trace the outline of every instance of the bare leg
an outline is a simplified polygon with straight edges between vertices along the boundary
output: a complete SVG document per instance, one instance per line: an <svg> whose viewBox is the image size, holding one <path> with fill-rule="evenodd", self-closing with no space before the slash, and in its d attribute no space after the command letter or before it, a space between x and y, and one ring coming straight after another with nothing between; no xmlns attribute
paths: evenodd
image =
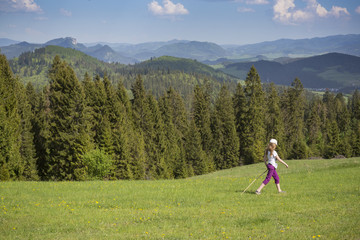
<svg viewBox="0 0 360 240"><path fill-rule="evenodd" d="M257 192L261 192L261 191L265 186L265 184L263 182L257 190Z"/></svg>
<svg viewBox="0 0 360 240"><path fill-rule="evenodd" d="M276 184L276 185L278 192L282 192L281 187L280 189L280 184Z"/></svg>

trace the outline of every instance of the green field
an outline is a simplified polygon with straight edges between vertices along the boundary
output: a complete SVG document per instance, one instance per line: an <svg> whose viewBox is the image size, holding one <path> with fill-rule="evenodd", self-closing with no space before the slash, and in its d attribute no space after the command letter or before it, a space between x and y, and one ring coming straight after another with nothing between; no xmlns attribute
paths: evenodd
<svg viewBox="0 0 360 240"><path fill-rule="evenodd" d="M249 191L242 195L243 191L255 177L265 170L264 163L230 169L192 178L179 180L145 181L100 181L78 182L0 182L0 239L360 239L360 158L348 159L287 161L289 168L279 166L278 171L282 188L287 193L279 195L272 180L264 189L261 195L253 194L263 178L250 187Z"/></svg>

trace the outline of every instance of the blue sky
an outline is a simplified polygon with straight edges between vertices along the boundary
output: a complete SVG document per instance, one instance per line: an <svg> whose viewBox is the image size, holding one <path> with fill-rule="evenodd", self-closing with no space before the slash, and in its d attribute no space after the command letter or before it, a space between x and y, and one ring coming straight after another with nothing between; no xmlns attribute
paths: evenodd
<svg viewBox="0 0 360 240"><path fill-rule="evenodd" d="M82 43L98 42L127 43L137 43L153 41L166 41L174 39L203 41L214 42L220 44L244 44L275 40L282 38L296 39L318 37L341 34L360 34L360 0L355 0L0 0L0 37L37 43L42 43L55 38L72 36Z"/></svg>

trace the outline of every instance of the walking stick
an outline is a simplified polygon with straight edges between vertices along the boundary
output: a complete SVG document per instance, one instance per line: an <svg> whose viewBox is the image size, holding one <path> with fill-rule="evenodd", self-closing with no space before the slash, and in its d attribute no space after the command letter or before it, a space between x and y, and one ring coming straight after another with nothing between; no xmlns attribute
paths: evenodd
<svg viewBox="0 0 360 240"><path fill-rule="evenodd" d="M243 195L247 189L259 178L265 173L269 170L266 170L262 173L256 178L255 179L242 193Z"/></svg>

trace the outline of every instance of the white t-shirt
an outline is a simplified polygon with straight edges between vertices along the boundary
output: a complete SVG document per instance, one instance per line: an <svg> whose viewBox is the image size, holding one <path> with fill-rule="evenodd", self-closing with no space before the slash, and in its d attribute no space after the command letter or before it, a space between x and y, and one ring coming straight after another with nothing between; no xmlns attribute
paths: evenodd
<svg viewBox="0 0 360 240"><path fill-rule="evenodd" d="M267 153L268 164L270 164L274 166L276 169L278 165L277 166L276 160L276 156L278 156L277 152L276 152L274 149L273 154L274 155L270 156L271 152L269 150Z"/></svg>

